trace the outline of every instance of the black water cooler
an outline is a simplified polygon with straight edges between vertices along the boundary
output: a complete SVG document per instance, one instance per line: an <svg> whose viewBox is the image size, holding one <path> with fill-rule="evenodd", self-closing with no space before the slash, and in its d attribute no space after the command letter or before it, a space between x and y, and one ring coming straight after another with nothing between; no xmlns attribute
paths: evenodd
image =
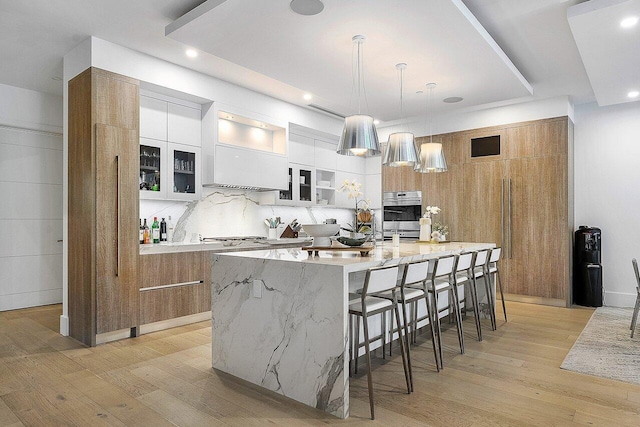
<svg viewBox="0 0 640 427"><path fill-rule="evenodd" d="M573 285L573 302L578 305L593 307L601 307L603 303L602 272L601 257L601 230L597 228L584 226L580 226L575 233Z"/></svg>

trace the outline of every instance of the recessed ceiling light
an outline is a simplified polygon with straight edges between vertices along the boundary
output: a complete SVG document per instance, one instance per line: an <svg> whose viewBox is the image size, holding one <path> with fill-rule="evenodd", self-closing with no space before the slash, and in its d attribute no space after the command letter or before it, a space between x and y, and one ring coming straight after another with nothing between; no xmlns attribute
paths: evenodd
<svg viewBox="0 0 640 427"><path fill-rule="evenodd" d="M638 17L633 16L635 17L628 17L622 20L620 24L622 28L628 28L632 27L637 24L639 19L638 18Z"/></svg>
<svg viewBox="0 0 640 427"><path fill-rule="evenodd" d="M377 119L376 119L373 121L374 125L377 125L381 122Z"/></svg>
<svg viewBox="0 0 640 427"><path fill-rule="evenodd" d="M187 49L185 52L186 55L191 58L194 58L198 56L198 52L194 49Z"/></svg>
<svg viewBox="0 0 640 427"><path fill-rule="evenodd" d="M56 81L62 81L62 77L58 76L54 76L50 78L53 80Z"/></svg>
<svg viewBox="0 0 640 427"><path fill-rule="evenodd" d="M310 100L312 99L312 95L308 93L307 93L303 95L303 98L306 100Z"/></svg>
<svg viewBox="0 0 640 427"><path fill-rule="evenodd" d="M450 97L443 99L443 102L448 103L457 103L462 101L464 99L461 97Z"/></svg>
<svg viewBox="0 0 640 427"><path fill-rule="evenodd" d="M310 16L318 14L325 8L321 0L292 0L290 3L290 7L292 11L298 14L306 16Z"/></svg>
<svg viewBox="0 0 640 427"><path fill-rule="evenodd" d="M631 91L628 93L628 97L631 98L635 98L639 96L640 94L640 92L638 91Z"/></svg>

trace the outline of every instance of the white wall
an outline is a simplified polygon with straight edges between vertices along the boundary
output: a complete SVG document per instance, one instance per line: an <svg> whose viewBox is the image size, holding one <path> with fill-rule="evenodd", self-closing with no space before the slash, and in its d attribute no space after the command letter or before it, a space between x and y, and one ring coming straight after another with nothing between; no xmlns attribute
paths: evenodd
<svg viewBox="0 0 640 427"><path fill-rule="evenodd" d="M0 290L0 311L62 302L62 297L62 234L62 115L62 97L0 84L0 201Z"/></svg>
<svg viewBox="0 0 640 427"><path fill-rule="evenodd" d="M603 285L605 289L605 304L612 306L632 306L635 301L635 279L631 263L632 258L640 258L640 101L601 108L595 103L577 106L575 118L575 224L594 226L602 229L602 243Z"/></svg>

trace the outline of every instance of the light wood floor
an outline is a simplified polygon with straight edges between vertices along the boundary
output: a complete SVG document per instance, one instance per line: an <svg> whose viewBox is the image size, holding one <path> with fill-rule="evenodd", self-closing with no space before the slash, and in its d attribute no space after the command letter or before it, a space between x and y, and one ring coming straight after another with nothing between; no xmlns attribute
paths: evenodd
<svg viewBox="0 0 640 427"><path fill-rule="evenodd" d="M479 344L475 339L472 318L466 320L466 355L456 354L455 329L446 330L445 371L435 373L429 342L421 338L413 351L415 391L411 396L403 393L404 379L398 353L385 361L375 358L376 421L369 420L365 369L351 384L351 419L340 420L216 373L210 367L210 325L204 322L86 349L73 340L59 335L57 331L61 307L57 305L0 313L0 425L91 425L192 426L224 425L243 426L266 425L320 425L333 424L393 426L431 425L436 426L538 426L567 425L640 426L640 387L560 370L559 365L593 312L586 309L568 309L508 303L509 323L499 322L498 331L490 332L485 322L485 340Z"/></svg>

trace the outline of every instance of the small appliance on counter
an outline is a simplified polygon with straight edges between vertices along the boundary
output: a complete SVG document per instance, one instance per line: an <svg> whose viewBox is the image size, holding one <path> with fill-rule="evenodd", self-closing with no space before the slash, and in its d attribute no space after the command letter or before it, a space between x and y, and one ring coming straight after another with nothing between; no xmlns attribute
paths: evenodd
<svg viewBox="0 0 640 427"><path fill-rule="evenodd" d="M602 269L601 260L601 231L599 228L584 226L580 226L575 233L573 284L573 302L578 305L594 307L601 307L603 303Z"/></svg>

